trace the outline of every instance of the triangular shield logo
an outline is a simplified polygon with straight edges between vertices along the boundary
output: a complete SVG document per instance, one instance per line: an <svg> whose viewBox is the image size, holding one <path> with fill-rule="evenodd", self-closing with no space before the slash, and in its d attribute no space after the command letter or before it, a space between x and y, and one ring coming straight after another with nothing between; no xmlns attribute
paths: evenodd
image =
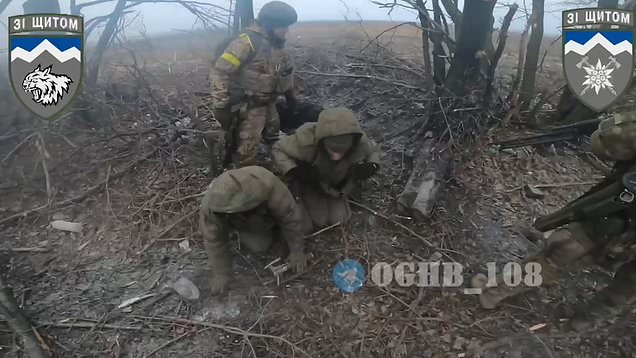
<svg viewBox="0 0 636 358"><path fill-rule="evenodd" d="M10 54L9 59L9 70L11 83L16 96L31 112L45 119L51 119L62 113L72 101L79 91L83 73L83 34L78 33L63 35L59 35L59 28L55 35L49 34L45 31L34 32L30 31L28 35L10 32L9 39ZM39 15L29 15L31 19ZM83 26L78 27L83 30Z"/></svg>
<svg viewBox="0 0 636 358"><path fill-rule="evenodd" d="M572 93L577 96L581 102L594 111L601 111L613 104L629 87L632 79L633 65L634 61L633 57L634 49L633 32L629 30L620 31L614 30L587 30L563 29L563 60L565 76Z"/></svg>

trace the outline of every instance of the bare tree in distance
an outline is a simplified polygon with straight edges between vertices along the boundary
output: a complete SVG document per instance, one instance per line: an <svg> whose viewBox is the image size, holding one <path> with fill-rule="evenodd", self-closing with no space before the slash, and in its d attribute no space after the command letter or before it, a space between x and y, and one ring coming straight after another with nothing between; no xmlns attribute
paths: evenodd
<svg viewBox="0 0 636 358"><path fill-rule="evenodd" d="M533 0L532 7L532 13L530 17L530 38L528 42L524 69L520 92L521 95L520 100L521 110L527 109L534 98L535 90L535 84L537 68L539 60L541 44L543 39L544 29L544 12L545 0Z"/></svg>

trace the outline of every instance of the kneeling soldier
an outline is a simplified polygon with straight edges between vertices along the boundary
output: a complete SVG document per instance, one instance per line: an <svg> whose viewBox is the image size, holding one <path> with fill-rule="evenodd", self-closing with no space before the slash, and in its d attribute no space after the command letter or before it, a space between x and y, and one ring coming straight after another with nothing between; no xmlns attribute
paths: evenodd
<svg viewBox="0 0 636 358"><path fill-rule="evenodd" d="M347 221L350 217L348 197L355 187L356 182L371 177L379 168L379 149L363 132L355 115L351 110L344 108L334 108L321 111L317 122L303 124L293 135L281 137L272 149L275 165L280 172L292 181L292 186L300 186L300 195L305 211L306 229L312 226L321 227Z"/></svg>
<svg viewBox="0 0 636 358"><path fill-rule="evenodd" d="M229 235L231 231L238 231L239 241L253 252L260 253L269 249L277 233L288 243L290 253L288 259L290 267L296 272L304 272L307 262L307 257L304 252L301 209L284 183L267 169L255 165L227 171L214 180L208 188L201 203L199 224L213 274L211 284L213 294L223 291L232 275L232 260Z"/></svg>
<svg viewBox="0 0 636 358"><path fill-rule="evenodd" d="M602 182L582 196L555 213L540 218L533 224L540 232L555 229L547 240L546 247L536 255L525 260L521 267L530 262L535 262L541 265L542 286L557 284L560 279L562 269L585 257L593 258L600 265L607 269L616 271L616 275L609 285L593 297L570 321L570 328L577 330L584 330L603 320L613 317L629 308L636 300L636 113L620 114L601 123L598 130L592 134L592 149L594 153L603 158L616 161L614 171ZM504 299L517 295L531 288L523 284L516 287L505 287L502 277L498 277L496 286L483 289L480 299L482 307L491 309L496 307ZM474 285L484 287L484 277L480 275L482 280L473 277Z"/></svg>

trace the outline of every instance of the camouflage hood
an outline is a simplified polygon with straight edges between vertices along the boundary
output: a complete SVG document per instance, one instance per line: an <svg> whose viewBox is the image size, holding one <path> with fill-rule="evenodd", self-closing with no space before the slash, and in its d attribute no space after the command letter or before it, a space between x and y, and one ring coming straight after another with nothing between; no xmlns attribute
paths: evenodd
<svg viewBox="0 0 636 358"><path fill-rule="evenodd" d="M252 210L262 203L267 200L268 195L276 179L273 173L262 167L256 166L249 166L238 169L227 171L218 177L210 184L205 203L212 212L230 214Z"/></svg>
<svg viewBox="0 0 636 358"><path fill-rule="evenodd" d="M333 108L331 109L326 109L320 113L315 129L315 140L317 144L327 137L332 137L347 134L355 134L358 139L364 134L355 115L352 111L346 108Z"/></svg>
<svg viewBox="0 0 636 358"><path fill-rule="evenodd" d="M364 133L355 114L347 108L331 108L321 112L316 123L306 123L299 127L293 135L282 136L273 146L272 153L276 167L279 173L284 175L297 166L296 160L313 164L316 159L321 143L325 138L347 134L355 134L354 149L347 155L346 160L352 163L368 160L379 164L379 151L377 147Z"/></svg>

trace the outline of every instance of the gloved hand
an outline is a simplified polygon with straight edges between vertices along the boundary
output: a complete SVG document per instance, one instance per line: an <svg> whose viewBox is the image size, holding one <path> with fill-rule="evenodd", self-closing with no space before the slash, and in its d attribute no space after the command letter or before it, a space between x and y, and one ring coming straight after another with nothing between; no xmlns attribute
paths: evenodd
<svg viewBox="0 0 636 358"><path fill-rule="evenodd" d="M288 257L288 263L290 268L296 273L301 273L305 271L307 267L308 255L302 252L291 252Z"/></svg>
<svg viewBox="0 0 636 358"><path fill-rule="evenodd" d="M359 180L363 180L367 179L377 172L379 168L378 164L371 162L360 162L353 165L352 170L352 175L354 179Z"/></svg>
<svg viewBox="0 0 636 358"><path fill-rule="evenodd" d="M326 194L334 198L340 198L345 196L345 193L340 190L338 190L330 185L324 182L321 182L320 185L322 189L325 193Z"/></svg>
<svg viewBox="0 0 636 358"><path fill-rule="evenodd" d="M233 123L233 118L230 107L224 107L220 108L214 108L213 112L215 119L219 122L221 126L224 131L229 131L231 128Z"/></svg>
<svg viewBox="0 0 636 358"><path fill-rule="evenodd" d="M218 294L224 291L231 277L227 274L213 274L210 284L211 289L211 293L214 295Z"/></svg>

